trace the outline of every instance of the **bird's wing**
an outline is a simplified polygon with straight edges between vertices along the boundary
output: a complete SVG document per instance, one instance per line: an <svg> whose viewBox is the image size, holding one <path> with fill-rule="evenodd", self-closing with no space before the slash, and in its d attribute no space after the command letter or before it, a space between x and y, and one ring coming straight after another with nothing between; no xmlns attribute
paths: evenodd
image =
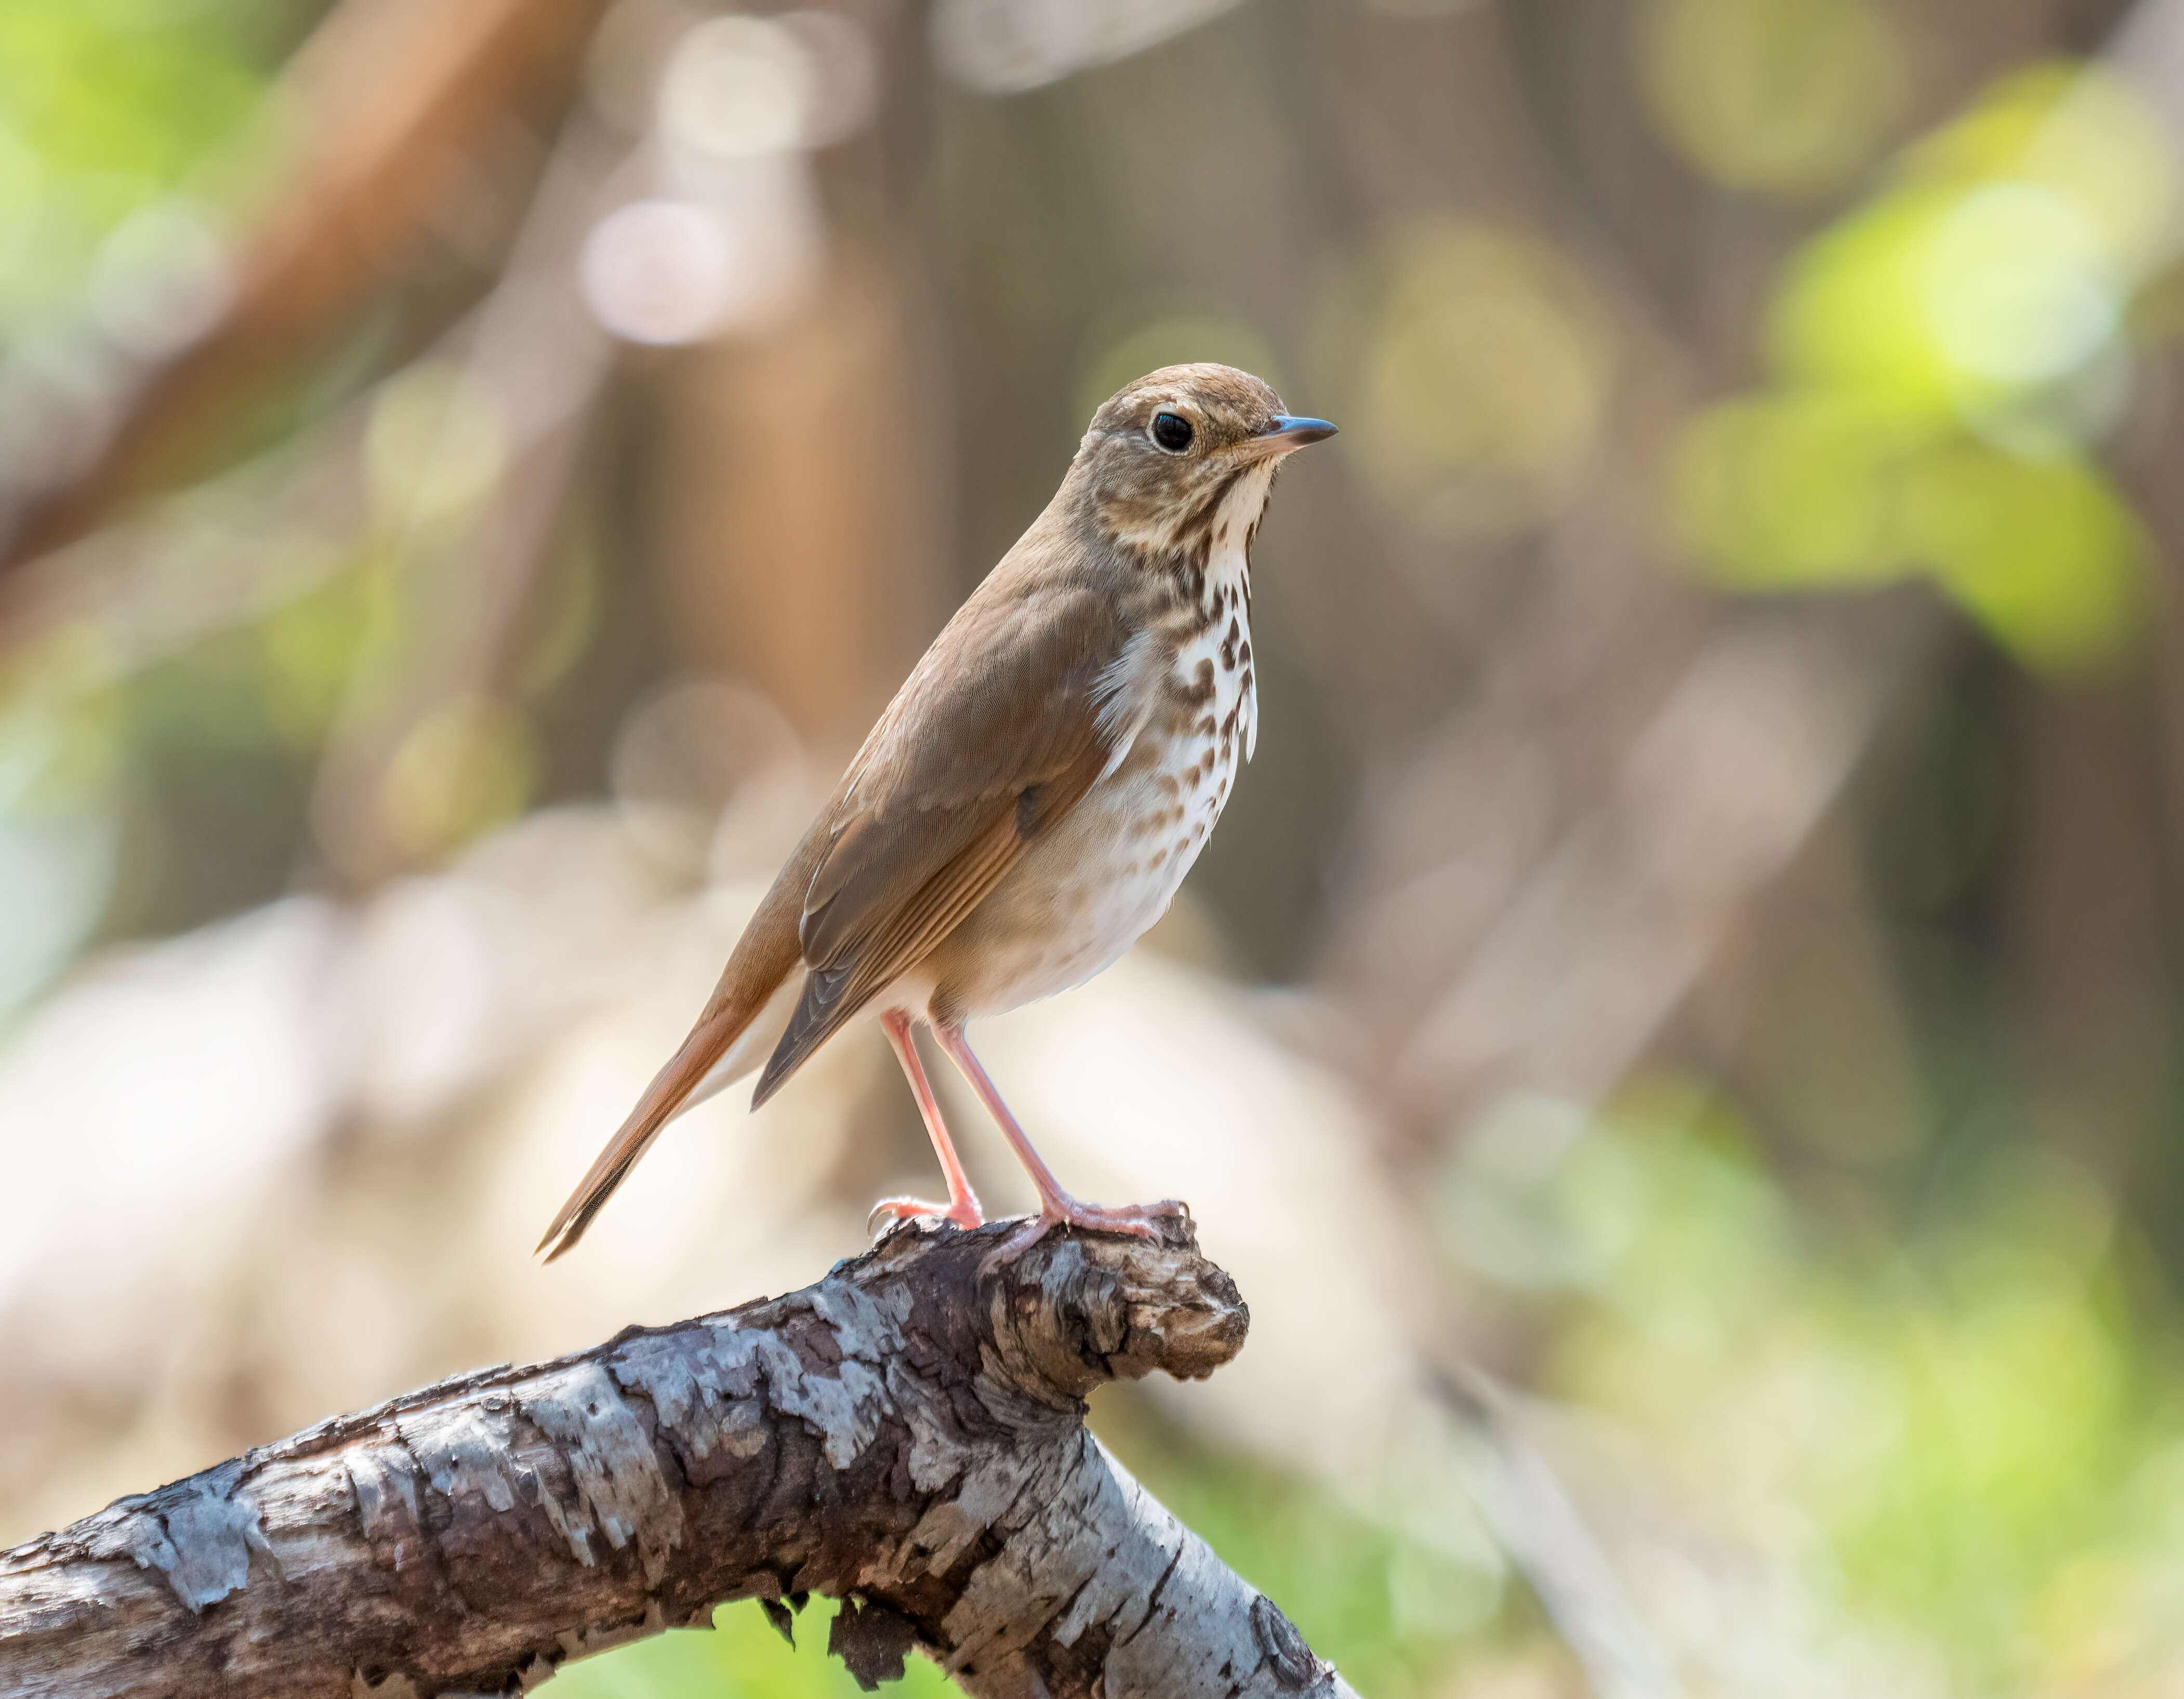
<svg viewBox="0 0 2184 1699"><path fill-rule="evenodd" d="M760 1078L753 1101L761 1104L828 1036L902 972L921 961L973 909L1035 839L1066 815L1126 744L1131 730L1108 710L1128 634L1110 599L1084 587L1048 584L972 602L935 643L869 738L853 766L805 900L800 935L808 974L802 1000Z"/></svg>

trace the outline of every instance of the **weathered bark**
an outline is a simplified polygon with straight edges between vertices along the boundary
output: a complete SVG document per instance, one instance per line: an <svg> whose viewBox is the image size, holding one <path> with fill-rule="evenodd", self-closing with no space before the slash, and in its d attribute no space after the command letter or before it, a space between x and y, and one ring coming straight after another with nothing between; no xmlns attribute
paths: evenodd
<svg viewBox="0 0 2184 1699"><path fill-rule="evenodd" d="M782 1627L808 1591L856 1600L837 1620L833 1647L866 1684L899 1673L904 1652L922 1646L974 1695L1337 1695L1350 1692L1271 1602L1239 1579L1117 1466L1082 1425L1086 1393L1114 1377L1206 1376L1240 1349L1249 1317L1234 1284L1179 1225L1162 1241L1057 1236L1002 1271L978 1273L1000 1230L904 1229L801 1292L662 1329L638 1329L554 1362L471 1374L304 1431L0 1555L0 1690L18 1696L220 1694L227 1698L510 1692L543 1680L562 1660L670 1626L707 1623L717 1602L756 1598Z"/></svg>

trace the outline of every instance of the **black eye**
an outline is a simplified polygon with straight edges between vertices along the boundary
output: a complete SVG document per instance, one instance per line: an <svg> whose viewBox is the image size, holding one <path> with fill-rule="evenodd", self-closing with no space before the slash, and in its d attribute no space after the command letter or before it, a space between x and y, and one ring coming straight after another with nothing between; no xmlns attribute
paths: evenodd
<svg viewBox="0 0 2184 1699"><path fill-rule="evenodd" d="M1180 454L1189 448L1195 437L1194 427L1189 421L1176 413L1164 411L1156 415L1151 423L1150 433L1155 443L1163 450L1173 454Z"/></svg>

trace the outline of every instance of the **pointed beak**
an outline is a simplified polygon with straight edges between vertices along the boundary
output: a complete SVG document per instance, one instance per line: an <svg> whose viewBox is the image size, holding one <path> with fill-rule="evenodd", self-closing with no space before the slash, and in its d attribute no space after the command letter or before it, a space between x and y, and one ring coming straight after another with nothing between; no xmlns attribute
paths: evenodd
<svg viewBox="0 0 2184 1699"><path fill-rule="evenodd" d="M1251 439L1260 452L1283 454L1337 435L1337 426L1322 419L1274 414L1265 429Z"/></svg>

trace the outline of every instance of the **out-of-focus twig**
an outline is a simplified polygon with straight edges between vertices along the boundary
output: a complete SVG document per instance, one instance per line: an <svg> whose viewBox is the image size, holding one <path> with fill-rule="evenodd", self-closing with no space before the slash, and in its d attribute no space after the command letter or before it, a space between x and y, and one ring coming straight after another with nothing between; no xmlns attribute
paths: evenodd
<svg viewBox="0 0 2184 1699"><path fill-rule="evenodd" d="M507 641L522 610L581 449L586 425L613 364L613 343L585 309L577 286L577 259L584 236L630 149L582 108L568 114L502 276L459 337L461 394L453 399L443 436L459 435L464 402L486 410L500 465L478 511L455 519L414 510L393 515L393 540L412 605L427 610L392 673L364 671L354 679L321 763L315 801L320 841L335 872L354 883L367 883L399 868L406 856L387 830L381 795L387 767L407 735L436 709L457 698L485 691L504 666Z"/></svg>
<svg viewBox="0 0 2184 1699"><path fill-rule="evenodd" d="M1700 976L1744 904L1788 864L1840 791L1925 642L1928 620L1908 613L1880 635L1853 634L1819 619L1727 625L1699 654L1630 748L1613 785L1520 880L1447 990L1414 1027L1402 1051L1401 1085L1424 1103L1476 1105L1499 1089L1545 1089L1591 1101L1607 1091L1639 1059Z"/></svg>
<svg viewBox="0 0 2184 1699"><path fill-rule="evenodd" d="M1460 1365L1429 1371L1429 1383L1457 1431L1459 1466L1466 1490L1513 1564L1521 1572L1580 1664L1597 1699L1673 1699L1683 1691L1655 1638L1629 1599L1616 1573L1552 1467L1509 1422L1502 1389L1474 1367Z"/></svg>
<svg viewBox="0 0 2184 1699"><path fill-rule="evenodd" d="M509 118L556 106L572 79L604 0L475 0L454 7L425 0L342 0L287 69L276 97L294 134L300 157L238 256L229 308L204 335L157 370L142 375L92 458L60 486L28 492L16 512L1 515L0 570L13 566L85 533L123 504L204 471L250 403L326 339L417 246L484 136Z"/></svg>

